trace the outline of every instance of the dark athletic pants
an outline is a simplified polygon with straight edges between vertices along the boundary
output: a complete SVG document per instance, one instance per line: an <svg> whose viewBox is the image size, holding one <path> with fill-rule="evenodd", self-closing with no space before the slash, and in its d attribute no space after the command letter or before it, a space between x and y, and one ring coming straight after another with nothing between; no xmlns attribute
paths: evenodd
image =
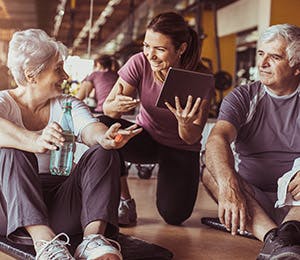
<svg viewBox="0 0 300 260"><path fill-rule="evenodd" d="M17 229L25 226L41 224L48 225L57 233L64 232L69 235L73 235L82 233L84 227L89 223L96 220L102 220L108 223L106 231L106 236L112 236L116 235L118 231L117 212L120 195L120 161L118 153L113 150L104 150L99 144L86 151L79 161L75 169L69 177L53 176L49 174L38 174L38 166L36 156L32 153L22 151L15 149L8 149L4 148L0 149L0 183L1 187L0 198L0 234L8 236Z"/></svg>
<svg viewBox="0 0 300 260"><path fill-rule="evenodd" d="M156 202L158 210L163 219L169 224L178 225L190 217L193 210L198 190L200 170L199 161L199 152L186 151L173 148L162 145L152 139L152 138L144 129L142 132L130 140L120 151L123 160L134 163L159 163L159 168L157 182ZM130 126L132 123L122 119L115 119L105 116L100 116L99 120L108 126L109 126L116 122L120 122L123 128Z"/></svg>

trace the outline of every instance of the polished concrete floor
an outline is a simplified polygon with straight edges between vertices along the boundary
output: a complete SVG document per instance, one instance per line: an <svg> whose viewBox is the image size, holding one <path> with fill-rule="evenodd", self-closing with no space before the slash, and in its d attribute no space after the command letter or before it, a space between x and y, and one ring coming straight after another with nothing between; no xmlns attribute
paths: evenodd
<svg viewBox="0 0 300 260"><path fill-rule="evenodd" d="M129 182L131 192L136 201L138 214L139 215L137 226L129 228L122 228L121 233L128 234L158 244L169 249L174 255L174 260L208 260L212 259L223 260L246 260L255 259L259 251L262 244L261 242L238 236L234 237L227 233L215 230L201 224L200 218L206 216L216 216L216 205L211 199L200 185L196 206L192 215L182 226L172 226L165 224L158 214L155 205L155 199L156 179L152 178L147 180L143 180L136 177L130 177ZM0 252L0 260L13 259L5 255Z"/></svg>

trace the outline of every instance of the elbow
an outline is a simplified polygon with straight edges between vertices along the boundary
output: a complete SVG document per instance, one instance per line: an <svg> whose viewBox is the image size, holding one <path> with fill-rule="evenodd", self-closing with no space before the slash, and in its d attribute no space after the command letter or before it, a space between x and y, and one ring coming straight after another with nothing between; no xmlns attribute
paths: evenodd
<svg viewBox="0 0 300 260"><path fill-rule="evenodd" d="M189 145L193 145L201 141L202 134L201 136L197 138L189 136L185 137L182 137L182 139L185 143Z"/></svg>
<svg viewBox="0 0 300 260"><path fill-rule="evenodd" d="M188 145L192 145L196 143L196 141L194 140L184 140L186 144L187 142Z"/></svg>
<svg viewBox="0 0 300 260"><path fill-rule="evenodd" d="M109 105L106 100L103 104L103 107L102 107L104 115L106 115L112 117L112 112L109 108Z"/></svg>
<svg viewBox="0 0 300 260"><path fill-rule="evenodd" d="M108 115L109 111L108 111L106 102L104 102L102 106L102 108L104 115Z"/></svg>
<svg viewBox="0 0 300 260"><path fill-rule="evenodd" d="M122 114L117 112L112 111L112 109L110 109L110 105L107 102L107 101L103 103L103 111L104 115L105 115L112 118L116 118L116 119L121 117Z"/></svg>

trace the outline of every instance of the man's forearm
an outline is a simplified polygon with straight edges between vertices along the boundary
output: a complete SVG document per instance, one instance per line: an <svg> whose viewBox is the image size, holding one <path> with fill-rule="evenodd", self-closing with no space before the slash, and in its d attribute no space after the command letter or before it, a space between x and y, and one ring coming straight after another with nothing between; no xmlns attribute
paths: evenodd
<svg viewBox="0 0 300 260"><path fill-rule="evenodd" d="M237 180L234 167L234 158L232 150L230 144L225 140L217 136L208 139L206 146L206 163L205 161L206 166L209 171L214 177L218 184L222 186L227 185L231 182L235 182Z"/></svg>

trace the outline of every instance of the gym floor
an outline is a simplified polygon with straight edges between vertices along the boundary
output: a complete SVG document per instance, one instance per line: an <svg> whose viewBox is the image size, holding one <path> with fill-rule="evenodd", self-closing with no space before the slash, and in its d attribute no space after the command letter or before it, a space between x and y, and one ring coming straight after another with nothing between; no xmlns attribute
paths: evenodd
<svg viewBox="0 0 300 260"><path fill-rule="evenodd" d="M213 229L204 225L200 221L201 217L210 216L217 216L217 207L213 200L208 196L201 184L199 184L199 192L195 208L191 217L180 227L165 224L158 214L155 204L155 200L156 180L155 175L148 179L141 179L132 174L129 176L129 184L132 195L135 199L137 205L138 217L138 222L135 227L125 228L121 228L122 233L134 236L162 246L173 252L174 256L174 260L208 260L212 259L233 260L246 260L255 259L262 245L260 241L250 239L239 236L234 237L227 233ZM0 260L11 260L12 258L0 252Z"/></svg>

